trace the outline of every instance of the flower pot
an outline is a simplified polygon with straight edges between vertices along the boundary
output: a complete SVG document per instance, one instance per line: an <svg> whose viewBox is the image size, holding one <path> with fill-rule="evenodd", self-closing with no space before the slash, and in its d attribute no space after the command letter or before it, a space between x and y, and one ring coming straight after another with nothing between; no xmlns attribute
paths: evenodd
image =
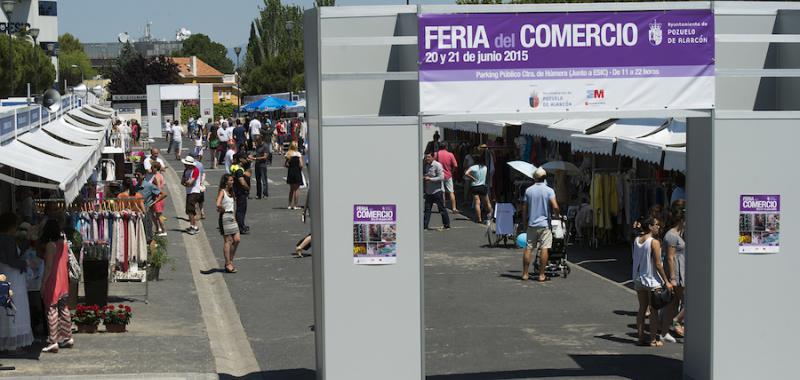
<svg viewBox="0 0 800 380"><path fill-rule="evenodd" d="M124 324L105 324L106 330L106 332L111 333L121 333L126 332L126 325Z"/></svg>
<svg viewBox="0 0 800 380"><path fill-rule="evenodd" d="M98 324L94 323L88 324L80 323L76 324L77 328L77 332L80 333L92 334L97 332Z"/></svg>
<svg viewBox="0 0 800 380"><path fill-rule="evenodd" d="M159 278L160 271L160 267L155 266L151 266L149 267L148 267L146 272L147 276L147 281L160 281L160 276Z"/></svg>

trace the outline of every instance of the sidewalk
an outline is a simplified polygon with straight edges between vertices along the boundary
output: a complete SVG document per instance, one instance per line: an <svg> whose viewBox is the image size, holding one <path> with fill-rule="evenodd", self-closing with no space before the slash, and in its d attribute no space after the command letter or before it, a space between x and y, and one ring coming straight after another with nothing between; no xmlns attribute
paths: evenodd
<svg viewBox="0 0 800 380"><path fill-rule="evenodd" d="M0 372L0 377L15 376L57 376L68 375L85 380L90 375L104 375L108 378L153 378L198 379L216 378L214 363L205 326L202 317L186 251L178 229L178 223L172 200L168 198L166 205L169 253L174 262L161 269L161 281L149 283L149 304L144 303L145 288L143 283L111 283L109 289L109 302L116 304L121 303L132 306L134 314L127 333L111 334L102 332L95 334L74 334L75 347L71 349L62 349L56 354L36 352L23 358L0 357L0 363L7 366L15 366L17 370ZM102 324L98 330L104 331ZM177 215L182 217L182 211Z"/></svg>

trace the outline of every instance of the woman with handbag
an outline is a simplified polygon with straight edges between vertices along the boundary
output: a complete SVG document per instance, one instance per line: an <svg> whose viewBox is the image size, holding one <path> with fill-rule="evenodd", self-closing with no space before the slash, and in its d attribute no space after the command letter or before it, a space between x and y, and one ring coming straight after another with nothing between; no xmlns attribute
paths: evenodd
<svg viewBox="0 0 800 380"><path fill-rule="evenodd" d="M240 241L240 231L235 218L235 194L233 190L234 177L229 174L223 174L220 184L220 190L217 197L216 202L217 209L220 214L221 230L224 239L223 252L225 262L224 269L226 273L236 273L238 269L232 264Z"/></svg>
<svg viewBox="0 0 800 380"><path fill-rule="evenodd" d="M61 348L71 348L74 344L71 330L72 326L70 312L66 304L69 288L68 265L68 255L72 254L69 250L66 239L62 236L58 222L50 219L44 226L39 242L45 246L45 265L43 278L42 295L46 312L49 334L47 344L41 351L56 353Z"/></svg>
<svg viewBox="0 0 800 380"><path fill-rule="evenodd" d="M632 277L637 296L639 306L636 321L638 337L638 345L649 345L655 347L663 345L658 332L661 328L661 323L656 302L664 290L664 285L670 294L673 290L672 284L663 280L667 278L661 260L661 245L658 239L661 227L659 219L648 216L640 218L636 237L634 241L632 252L633 260ZM651 340L647 341L644 335L644 320L649 307L650 311L649 319Z"/></svg>

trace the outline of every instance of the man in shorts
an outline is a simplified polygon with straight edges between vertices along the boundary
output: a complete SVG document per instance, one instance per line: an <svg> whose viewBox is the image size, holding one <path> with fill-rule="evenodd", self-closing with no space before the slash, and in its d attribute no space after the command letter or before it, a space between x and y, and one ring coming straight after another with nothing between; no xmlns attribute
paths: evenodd
<svg viewBox="0 0 800 380"><path fill-rule="evenodd" d="M436 161L441 164L444 172L444 179L443 183L445 192L447 197L450 201L451 205L451 209L453 213L459 213L454 192L453 173L457 172L458 168L458 163L453 154L447 150L446 142L443 141L439 143L439 150L435 154Z"/></svg>
<svg viewBox="0 0 800 380"><path fill-rule="evenodd" d="M189 218L190 225L185 232L191 235L196 235L199 231L198 223L201 198L201 187L202 183L201 172L197 167L193 157L187 156L181 161L184 165L185 169L183 173L181 183L186 189L186 213Z"/></svg>
<svg viewBox="0 0 800 380"><path fill-rule="evenodd" d="M535 183L525 191L525 203L522 208L523 216L527 216L527 246L523 253L523 268L521 280L525 281L529 278L529 267L532 261L532 253L535 249L540 255L538 281L542 282L547 281L546 272L549 250L552 246L553 237L550 224L551 214L555 217L559 217L560 213L554 190L546 185L545 181L547 173L543 168L537 168L533 174Z"/></svg>

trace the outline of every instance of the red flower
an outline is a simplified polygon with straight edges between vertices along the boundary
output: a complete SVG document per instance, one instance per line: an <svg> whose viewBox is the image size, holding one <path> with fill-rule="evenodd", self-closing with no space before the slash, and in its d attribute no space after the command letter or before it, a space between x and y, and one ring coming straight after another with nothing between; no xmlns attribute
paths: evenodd
<svg viewBox="0 0 800 380"><path fill-rule="evenodd" d="M131 312L131 308L127 306L125 308L126 313L130 313Z"/></svg>

